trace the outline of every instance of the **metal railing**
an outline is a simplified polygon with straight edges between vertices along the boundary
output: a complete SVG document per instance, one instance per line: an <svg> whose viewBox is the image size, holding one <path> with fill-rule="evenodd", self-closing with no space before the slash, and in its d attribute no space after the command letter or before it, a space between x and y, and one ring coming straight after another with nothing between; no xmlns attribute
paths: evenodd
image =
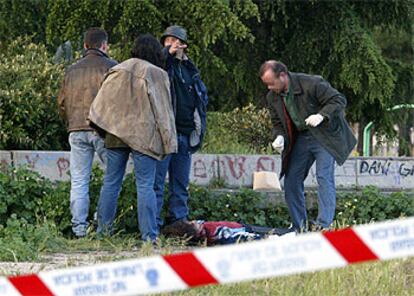
<svg viewBox="0 0 414 296"><path fill-rule="evenodd" d="M365 127L363 133L363 156L370 156L371 136L371 131L373 124L371 120ZM387 109L388 111L392 111L400 109L408 108L409 109L414 109L414 104L400 104Z"/></svg>

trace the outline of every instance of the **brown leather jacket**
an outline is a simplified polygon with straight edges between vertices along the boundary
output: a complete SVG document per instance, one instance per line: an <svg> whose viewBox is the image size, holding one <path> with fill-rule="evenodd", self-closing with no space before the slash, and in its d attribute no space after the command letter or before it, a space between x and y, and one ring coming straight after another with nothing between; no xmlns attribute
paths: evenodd
<svg viewBox="0 0 414 296"><path fill-rule="evenodd" d="M61 87L58 99L59 109L60 115L66 120L68 132L83 130L93 130L89 125L87 121L90 107L98 91L106 73L109 69L118 63L111 59L104 53L97 49L88 49L85 54L84 57L67 69L63 84Z"/></svg>

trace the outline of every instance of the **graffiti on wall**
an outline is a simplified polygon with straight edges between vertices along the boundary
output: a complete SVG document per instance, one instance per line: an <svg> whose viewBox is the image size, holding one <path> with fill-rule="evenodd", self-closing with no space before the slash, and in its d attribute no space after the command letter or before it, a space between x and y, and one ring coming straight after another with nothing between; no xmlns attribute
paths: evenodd
<svg viewBox="0 0 414 296"><path fill-rule="evenodd" d="M0 164L0 171L4 171L8 168L10 164L9 163L6 159L1 159Z"/></svg>
<svg viewBox="0 0 414 296"><path fill-rule="evenodd" d="M359 173L362 174L368 174L372 176L380 175L381 176L386 176L390 174L394 174L396 173L404 177L410 176L414 176L414 163L411 161L395 161L391 159L380 159L376 160L363 160L360 162Z"/></svg>
<svg viewBox="0 0 414 296"><path fill-rule="evenodd" d="M34 169L36 168L36 164L39 160L40 158L39 154L35 154L31 155L32 154L27 154L26 156L25 154L26 163L27 161L27 166L32 169Z"/></svg>
<svg viewBox="0 0 414 296"><path fill-rule="evenodd" d="M60 157L56 162L57 168L59 173L59 177L62 177L67 174L68 170L69 170L70 162L67 158L63 157Z"/></svg>
<svg viewBox="0 0 414 296"><path fill-rule="evenodd" d="M279 156L263 155L212 155L194 154L190 177L191 182L201 185L207 185L214 179L221 178L229 187L251 187L254 171L272 171L280 174L281 161ZM383 188L414 188L414 159L394 158L374 158L352 158L348 160L341 166L335 166L335 179L338 187L348 187L374 185ZM12 152L3 152L0 156L0 168L11 164L11 158L15 165L25 165L52 180L69 180L68 174L70 165L69 152L41 152L16 151ZM317 180L314 165L311 169L308 177L305 182L305 186L317 187ZM132 171L132 163L129 162L127 172Z"/></svg>
<svg viewBox="0 0 414 296"><path fill-rule="evenodd" d="M253 155L249 156L237 155L224 155L205 157L196 154L193 159L191 180L201 184L207 184L212 178L216 179L219 178L224 180L228 185L247 186L251 186L252 182L252 176L254 171L277 171L277 158L268 156L259 156Z"/></svg>
<svg viewBox="0 0 414 296"><path fill-rule="evenodd" d="M381 186L385 184L398 186L408 184L414 184L414 160L394 159L379 158L377 159L360 159L358 167L358 175L366 179L368 178L378 186L378 182L382 182Z"/></svg>

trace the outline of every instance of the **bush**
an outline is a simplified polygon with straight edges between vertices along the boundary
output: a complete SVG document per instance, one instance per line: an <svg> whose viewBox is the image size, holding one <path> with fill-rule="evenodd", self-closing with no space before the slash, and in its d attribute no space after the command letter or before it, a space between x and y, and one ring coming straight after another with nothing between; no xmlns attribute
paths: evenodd
<svg viewBox="0 0 414 296"><path fill-rule="evenodd" d="M266 204L264 199L261 194L250 189L243 189L229 193L217 191L210 191L205 188L193 185L189 188L191 196L189 201L190 215L190 219L197 219L217 221L225 220L232 221L239 221L244 223L265 226L281 227L288 225L289 218L286 205L282 205L277 207L270 206Z"/></svg>
<svg viewBox="0 0 414 296"><path fill-rule="evenodd" d="M29 37L20 37L6 45L0 45L0 128L0 150L62 150L68 148L66 130L63 123L58 115L57 102L56 98L64 70L62 65L55 65L51 63L51 58L48 54L45 46L32 43Z"/></svg>
<svg viewBox="0 0 414 296"><path fill-rule="evenodd" d="M23 166L16 169L9 168L4 171L0 171L0 225L5 226L9 218L14 214L17 219L24 219L28 224L35 225L45 220L53 222L61 233L69 233L71 225L70 200L70 182L61 182L53 183L49 180L41 177L39 173L29 170ZM103 171L97 167L94 167L90 184L90 199L91 203L89 217L93 218L102 182Z"/></svg>
<svg viewBox="0 0 414 296"><path fill-rule="evenodd" d="M37 224L33 225L23 218L17 218L17 214L12 214L5 226L0 225L0 261L14 261L31 260L36 259L41 251L48 250L54 250L61 249L64 244L59 232L54 224L47 221L41 224Z"/></svg>
<svg viewBox="0 0 414 296"><path fill-rule="evenodd" d="M0 172L0 225L5 226L9 217L14 214L19 218L24 218L29 224L35 224L42 210L42 201L43 197L49 195L53 190L52 184L49 180L45 179L35 172L30 171L22 167L23 168L13 169L9 168L4 172Z"/></svg>
<svg viewBox="0 0 414 296"><path fill-rule="evenodd" d="M207 115L207 131L206 136L202 150L203 153L211 153L256 154L272 154L270 144L272 140L271 133L272 126L271 122L270 115L267 109L259 109L250 103L249 105L240 109L237 108L230 112L225 113L209 112Z"/></svg>
<svg viewBox="0 0 414 296"><path fill-rule="evenodd" d="M352 193L344 194L342 198L338 198L337 207L337 213L336 218L340 225L350 225L366 223L377 221L381 221L389 219L394 219L404 217L414 216L414 193L397 192L386 195L380 192L379 189L373 186L368 186L360 193Z"/></svg>
<svg viewBox="0 0 414 296"><path fill-rule="evenodd" d="M5 172L0 172L0 225L3 229L19 223L23 225L33 225L28 228L28 232L37 232L32 226L47 224L59 233L66 235L71 234L70 191L70 182L59 182L55 184L24 168L10 169ZM213 190L191 184L189 204L191 219L241 221L245 223L265 226L280 227L285 227L291 224L286 204L273 205L267 202L263 195L250 189L243 189L231 192ZM367 187L361 192L343 193L338 195L336 220L339 227L409 216L414 216L414 194L401 192L384 195L376 187ZM115 230L128 233L138 233L137 207L135 179L134 174L128 174L125 178L118 202L118 209L115 224ZM90 197L91 203L89 215L91 225L102 183L102 170L94 166L90 187ZM316 204L308 210L309 219L316 219L317 209ZM166 206L162 214L166 216Z"/></svg>

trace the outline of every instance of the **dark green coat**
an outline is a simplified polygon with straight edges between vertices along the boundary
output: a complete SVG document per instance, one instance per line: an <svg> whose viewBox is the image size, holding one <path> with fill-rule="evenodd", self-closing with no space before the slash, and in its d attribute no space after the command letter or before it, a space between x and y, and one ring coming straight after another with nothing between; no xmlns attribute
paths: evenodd
<svg viewBox="0 0 414 296"><path fill-rule="evenodd" d="M349 125L345 119L344 115L344 111L347 102L345 96L339 92L320 76L289 72L289 78L292 88L297 111L300 118L304 120L309 116L318 113L324 116L323 122L318 127L308 127L311 133L331 154L339 165L343 164L355 146L356 140ZM267 101L271 116L273 128L272 134L274 139L278 135L283 135L285 140L285 144L282 156L282 165L281 176L283 176L289 163L290 153L294 145L297 133L296 129L287 112L281 97L270 91L267 96Z"/></svg>

